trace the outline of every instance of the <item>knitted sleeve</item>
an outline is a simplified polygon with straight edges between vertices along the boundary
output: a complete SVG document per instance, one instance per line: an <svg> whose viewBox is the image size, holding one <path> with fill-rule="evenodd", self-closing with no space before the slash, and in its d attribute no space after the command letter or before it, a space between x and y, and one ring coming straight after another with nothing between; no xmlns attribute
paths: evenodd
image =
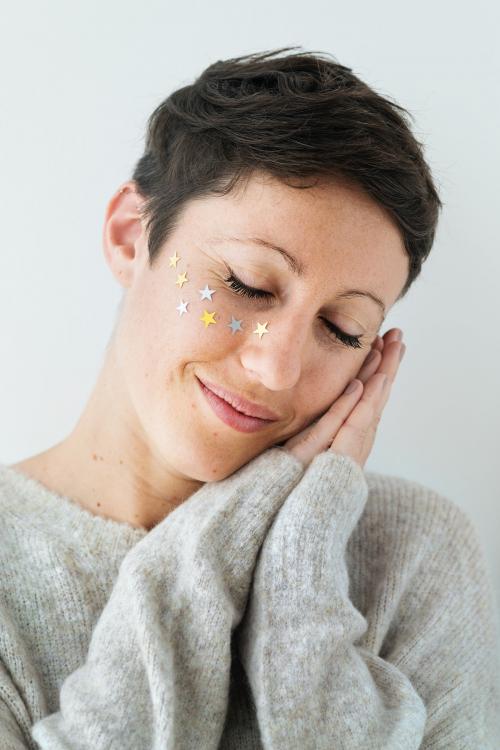
<svg viewBox="0 0 500 750"><path fill-rule="evenodd" d="M316 456L277 514L258 557L247 609L238 633L238 651L252 690L264 750L330 750L334 748L373 750L492 750L497 747L494 723L499 711L496 650L497 634L490 581L473 528L463 512L450 501L404 511L399 516L387 514L385 523L395 523L394 547L380 554L398 561L384 584L379 570L365 572L374 581L371 641L362 645L368 622L349 598L349 580L345 554L347 541L363 510L368 490L365 475L355 461L330 450Z"/></svg>
<svg viewBox="0 0 500 750"><path fill-rule="evenodd" d="M93 630L85 662L65 679L60 690L59 710L40 719L28 729L22 711L23 701L8 671L0 669L0 748L7 750L26 748L49 750L180 750L217 748L226 716L231 660L231 633L242 618L258 551L278 509L304 470L302 464L285 450L273 446L223 480L205 484L144 537L124 556L113 590Z"/></svg>

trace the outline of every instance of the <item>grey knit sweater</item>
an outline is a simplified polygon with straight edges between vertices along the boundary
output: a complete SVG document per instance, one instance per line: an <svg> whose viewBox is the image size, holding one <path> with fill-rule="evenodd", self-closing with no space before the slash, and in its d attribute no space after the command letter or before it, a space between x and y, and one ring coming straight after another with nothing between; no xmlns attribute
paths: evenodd
<svg viewBox="0 0 500 750"><path fill-rule="evenodd" d="M6 465L0 465L0 750L206 750L210 749L331 750L499 749L498 718L500 711L498 625L492 583L472 522L454 502L413 481L363 470L351 459L328 450L318 455L307 468L277 445L265 451L222 481L207 483L150 531L100 517Z"/></svg>

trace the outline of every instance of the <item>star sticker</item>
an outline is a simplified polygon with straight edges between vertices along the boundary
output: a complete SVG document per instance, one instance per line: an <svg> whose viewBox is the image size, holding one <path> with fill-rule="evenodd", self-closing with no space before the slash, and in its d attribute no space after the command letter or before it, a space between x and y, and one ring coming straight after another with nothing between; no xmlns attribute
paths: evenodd
<svg viewBox="0 0 500 750"><path fill-rule="evenodd" d="M190 302L184 302L181 298L181 300L180 304L175 308L179 311L179 315L181 316L185 313L187 312L187 306Z"/></svg>
<svg viewBox="0 0 500 750"><path fill-rule="evenodd" d="M211 324L215 324L217 321L214 320L213 317L216 313L215 311L211 313L207 312L209 311L204 310L203 316L199 319L205 323L205 328L206 328Z"/></svg>
<svg viewBox="0 0 500 750"><path fill-rule="evenodd" d="M209 299L211 302L211 295L216 292L213 290L209 289L208 285L205 285L205 287L203 290L199 290L199 291L202 296L201 295L201 300L205 299Z"/></svg>
<svg viewBox="0 0 500 750"><path fill-rule="evenodd" d="M230 324L227 325L232 329L232 332L233 336L236 331L242 331L242 325L241 327L242 320L236 320L232 315L232 320Z"/></svg>
<svg viewBox="0 0 500 750"><path fill-rule="evenodd" d="M259 335L259 339L261 339L263 334L268 333L270 332L264 328L268 325L268 324L267 320L264 324L257 323L257 329L252 332L255 333Z"/></svg>
<svg viewBox="0 0 500 750"><path fill-rule="evenodd" d="M174 255L168 258L170 262L168 266L176 268L176 265L180 258L175 251Z"/></svg>
<svg viewBox="0 0 500 750"><path fill-rule="evenodd" d="M182 285L187 282L186 272L182 272L184 273L178 275L176 283L177 286L178 284L181 289L182 287Z"/></svg>

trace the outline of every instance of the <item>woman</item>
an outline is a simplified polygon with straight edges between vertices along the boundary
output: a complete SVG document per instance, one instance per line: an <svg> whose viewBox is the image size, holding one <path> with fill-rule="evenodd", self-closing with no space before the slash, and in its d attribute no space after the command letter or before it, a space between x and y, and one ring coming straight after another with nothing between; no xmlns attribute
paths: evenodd
<svg viewBox="0 0 500 750"><path fill-rule="evenodd" d="M345 66L308 53L275 56L289 49L217 62L161 104L150 119L145 152L131 177L109 200L102 241L107 263L125 294L97 384L72 434L42 453L1 469L2 556L0 746L54 749L231 748L491 748L498 695L494 659L496 637L491 585L474 527L457 505L418 483L363 470L405 348L399 328L378 335L389 308L406 294L432 247L440 203L428 166L400 108L366 86Z"/></svg>

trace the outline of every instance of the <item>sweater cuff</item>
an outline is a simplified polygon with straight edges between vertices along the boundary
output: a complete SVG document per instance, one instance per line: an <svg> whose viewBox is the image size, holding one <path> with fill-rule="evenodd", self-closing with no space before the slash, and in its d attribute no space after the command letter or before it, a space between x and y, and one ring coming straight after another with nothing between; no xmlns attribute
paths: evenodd
<svg viewBox="0 0 500 750"><path fill-rule="evenodd" d="M367 481L362 467L350 456L328 450L316 455L309 465L301 479L293 490L286 502L286 512L295 516L295 530L303 524L320 539L334 534L334 548L342 555L349 537L363 512L369 492Z"/></svg>

